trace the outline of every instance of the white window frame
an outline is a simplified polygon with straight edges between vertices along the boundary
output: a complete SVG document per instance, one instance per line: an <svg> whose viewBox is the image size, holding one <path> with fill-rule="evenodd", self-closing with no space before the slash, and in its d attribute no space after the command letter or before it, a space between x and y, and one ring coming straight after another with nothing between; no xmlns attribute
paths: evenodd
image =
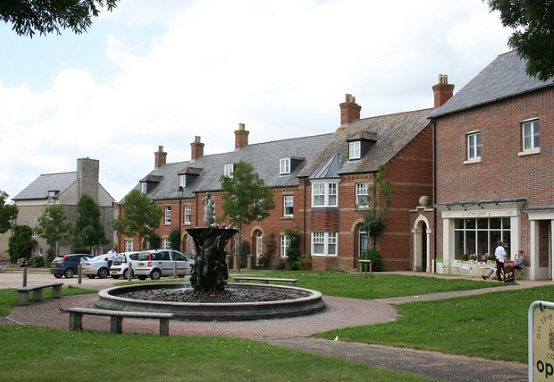
<svg viewBox="0 0 554 382"><path fill-rule="evenodd" d="M147 182L140 182L140 191L142 194L146 194L147 192Z"/></svg>
<svg viewBox="0 0 554 382"><path fill-rule="evenodd" d="M126 239L125 238L124 243L125 252L132 252L133 250L134 243L133 239Z"/></svg>
<svg viewBox="0 0 554 382"><path fill-rule="evenodd" d="M294 196L292 195L284 195L283 198L283 217L293 217L294 215Z"/></svg>
<svg viewBox="0 0 554 382"><path fill-rule="evenodd" d="M164 206L164 224L166 225L170 225L171 223L171 206Z"/></svg>
<svg viewBox="0 0 554 382"><path fill-rule="evenodd" d="M353 142L349 142L349 159L351 160L360 159L361 157L361 141L351 141Z"/></svg>
<svg viewBox="0 0 554 382"><path fill-rule="evenodd" d="M540 126L539 119L534 119L521 122L522 144L522 151L527 152L540 150ZM527 130L530 133L526 134Z"/></svg>
<svg viewBox="0 0 554 382"><path fill-rule="evenodd" d="M311 244L312 256L336 257L338 253L338 234L335 232L312 232L311 239ZM316 251L316 245L322 248L322 250L318 249Z"/></svg>
<svg viewBox="0 0 554 382"><path fill-rule="evenodd" d="M161 241L162 249L170 249L170 242L168 237L164 237L163 239L162 237L162 243Z"/></svg>
<svg viewBox="0 0 554 382"><path fill-rule="evenodd" d="M179 187L186 188L186 175L184 174L180 174L179 177Z"/></svg>
<svg viewBox="0 0 554 382"><path fill-rule="evenodd" d="M257 231L256 236L256 256L258 257L263 255L263 235L261 231Z"/></svg>
<svg viewBox="0 0 554 382"><path fill-rule="evenodd" d="M361 183L356 183L356 208L364 209L369 207L369 183L363 182L359 182Z"/></svg>
<svg viewBox="0 0 554 382"><path fill-rule="evenodd" d="M287 249L289 248L290 244L290 240L289 236L285 235L281 235L280 238L280 257L285 258L287 257Z"/></svg>
<svg viewBox="0 0 554 382"><path fill-rule="evenodd" d="M186 225L190 225L191 223L191 215L192 207L190 204L186 204L183 206L184 220L184 224Z"/></svg>
<svg viewBox="0 0 554 382"><path fill-rule="evenodd" d="M312 207L338 207L338 182L312 182Z"/></svg>
<svg viewBox="0 0 554 382"><path fill-rule="evenodd" d="M233 176L234 168L234 164L230 163L232 164L225 164L224 167L224 176L230 178L234 177Z"/></svg>
<svg viewBox="0 0 554 382"><path fill-rule="evenodd" d="M481 141L481 131L474 131L466 134L467 146L467 162L473 162L480 161L481 159L482 144Z"/></svg>
<svg viewBox="0 0 554 382"><path fill-rule="evenodd" d="M291 170L291 159L289 158L282 158L281 160L280 158L279 171L280 175L290 174Z"/></svg>

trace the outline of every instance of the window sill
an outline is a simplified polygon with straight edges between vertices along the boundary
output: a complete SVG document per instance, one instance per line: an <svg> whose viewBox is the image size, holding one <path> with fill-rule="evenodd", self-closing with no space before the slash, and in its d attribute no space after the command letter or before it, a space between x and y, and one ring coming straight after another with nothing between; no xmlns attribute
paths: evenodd
<svg viewBox="0 0 554 382"><path fill-rule="evenodd" d="M472 164L481 163L481 158L476 158L478 159L473 159L467 160L462 163L465 165Z"/></svg>
<svg viewBox="0 0 554 382"><path fill-rule="evenodd" d="M522 156L538 154L541 152L539 147L534 149L527 150L520 152L518 152L518 156Z"/></svg>
<svg viewBox="0 0 554 382"><path fill-rule="evenodd" d="M282 215L281 220L294 220L294 216L283 216Z"/></svg>
<svg viewBox="0 0 554 382"><path fill-rule="evenodd" d="M322 254L313 254L310 256L315 257L337 257L337 255L335 254L328 255Z"/></svg>

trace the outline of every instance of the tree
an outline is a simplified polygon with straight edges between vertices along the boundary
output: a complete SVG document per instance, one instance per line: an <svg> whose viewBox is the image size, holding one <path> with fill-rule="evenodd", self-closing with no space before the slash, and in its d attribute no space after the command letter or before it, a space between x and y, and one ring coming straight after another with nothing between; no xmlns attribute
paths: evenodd
<svg viewBox="0 0 554 382"><path fill-rule="evenodd" d="M14 204L4 204L9 195L5 192L0 190L0 233L4 233L8 231L11 227L13 222L16 218L18 213L18 207Z"/></svg>
<svg viewBox="0 0 554 382"><path fill-rule="evenodd" d="M255 221L260 221L264 219L269 215L269 211L275 208L271 189L267 187L251 165L241 160L237 165L231 177L223 176L220 179L224 193L222 197L223 201L222 207L225 216L232 225L238 228L239 232L239 248L241 241L243 227Z"/></svg>
<svg viewBox="0 0 554 382"><path fill-rule="evenodd" d="M385 230L385 217L391 208L392 202L392 197L396 192L392 187L389 180L384 178L385 166L380 166L378 172L375 174L373 183L369 185L368 194L371 195L369 199L367 208L363 208L362 206L358 206L363 216L363 226L366 231L371 236L373 244L373 249L375 252L377 237Z"/></svg>
<svg viewBox="0 0 554 382"><path fill-rule="evenodd" d="M92 17L96 17L100 14L100 9L106 7L108 11L112 11L117 5L118 0L12 0L0 1L0 20L13 24L13 30L19 35L27 35L32 38L37 31L40 35L46 35L54 32L59 35L61 34L60 30L70 28L75 34L85 33L92 23Z"/></svg>
<svg viewBox="0 0 554 382"><path fill-rule="evenodd" d="M89 194L83 194L77 204L77 212L78 216L74 228L74 245L78 248L83 248L87 247L90 249L94 246L106 243L105 229L101 221L101 214L100 209L96 201Z"/></svg>
<svg viewBox="0 0 554 382"><path fill-rule="evenodd" d="M523 58L527 60L527 73L540 79L545 81L554 76L554 0L487 0L491 11L500 11L502 25L515 29L508 42L511 47L517 50L519 55Z"/></svg>
<svg viewBox="0 0 554 382"><path fill-rule="evenodd" d="M180 251L181 241L180 234L178 229L173 229L168 238L171 250L172 249L178 251Z"/></svg>
<svg viewBox="0 0 554 382"><path fill-rule="evenodd" d="M45 209L42 215L38 219L38 226L36 227L36 231L39 236L45 239L47 244L49 247L48 253L52 256L58 256L58 243L62 240L66 239L70 236L71 226L67 221L67 217L62 206L58 205L52 205Z"/></svg>
<svg viewBox="0 0 554 382"><path fill-rule="evenodd" d="M13 231L13 235L9 239L8 247L8 251L10 258L11 263L16 263L18 259L22 258L29 259L31 258L33 250L35 249L38 244L37 241L32 238L32 228L26 225L15 225L12 227Z"/></svg>
<svg viewBox="0 0 554 382"><path fill-rule="evenodd" d="M136 236L139 240L139 246L142 247L143 239L154 233L154 229L159 227L163 212L161 208L153 203L148 196L135 189L130 192L126 197L122 205L123 215L119 218L114 220L114 228L121 233L132 237Z"/></svg>

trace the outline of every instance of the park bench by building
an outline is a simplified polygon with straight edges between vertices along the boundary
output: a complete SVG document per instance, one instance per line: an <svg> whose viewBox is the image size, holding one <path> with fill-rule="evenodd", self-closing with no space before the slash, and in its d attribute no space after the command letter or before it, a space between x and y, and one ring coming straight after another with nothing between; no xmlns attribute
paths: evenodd
<svg viewBox="0 0 554 382"><path fill-rule="evenodd" d="M244 276L233 276L234 282L235 280L238 284L241 281L255 281L262 282L266 284L273 283L287 283L290 285L296 285L297 279L277 278L256 277Z"/></svg>

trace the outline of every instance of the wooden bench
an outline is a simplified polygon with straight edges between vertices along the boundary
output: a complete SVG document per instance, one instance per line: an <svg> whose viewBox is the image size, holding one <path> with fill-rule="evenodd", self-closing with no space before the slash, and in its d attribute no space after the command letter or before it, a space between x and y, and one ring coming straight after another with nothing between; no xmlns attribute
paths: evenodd
<svg viewBox="0 0 554 382"><path fill-rule="evenodd" d="M18 305L25 305L29 304L29 294L31 291L31 301L43 301L43 295L42 291L46 288L52 288L53 292L53 298L62 298L62 290L63 282L54 283L29 286L17 288L18 296Z"/></svg>
<svg viewBox="0 0 554 382"><path fill-rule="evenodd" d="M368 272L369 275L372 275L372 260L364 259L358 259L358 265L360 274L365 273L363 272ZM365 267L365 264L368 264L368 268Z"/></svg>
<svg viewBox="0 0 554 382"><path fill-rule="evenodd" d="M83 315L109 316L111 319L111 333L122 334L122 322L124 317L133 318L155 319L159 319L159 336L169 336L169 320L174 317L174 313L141 312L123 311L74 307L75 308L63 309L63 311L69 313L69 330L83 330L82 325L82 319Z"/></svg>
<svg viewBox="0 0 554 382"><path fill-rule="evenodd" d="M297 279L274 278L257 277L243 276L233 276L234 282L235 280L238 284L241 281L255 281L264 282L265 284L269 284L270 282L275 283L280 282L284 283L288 283L290 285L296 285Z"/></svg>

